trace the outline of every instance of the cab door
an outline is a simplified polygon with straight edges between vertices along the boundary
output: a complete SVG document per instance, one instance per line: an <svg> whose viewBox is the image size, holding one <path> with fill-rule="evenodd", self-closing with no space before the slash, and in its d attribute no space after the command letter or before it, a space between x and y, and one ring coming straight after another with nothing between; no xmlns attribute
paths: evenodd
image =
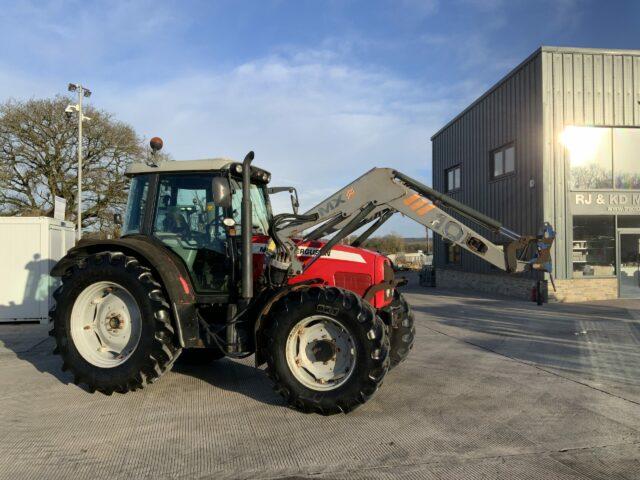
<svg viewBox="0 0 640 480"><path fill-rule="evenodd" d="M204 293L228 293L231 275L231 265L226 231L223 222L225 212L223 208L214 204L212 196L212 174L164 174L159 177L153 228L153 236L159 240L179 256L184 262L189 272L196 291Z"/></svg>

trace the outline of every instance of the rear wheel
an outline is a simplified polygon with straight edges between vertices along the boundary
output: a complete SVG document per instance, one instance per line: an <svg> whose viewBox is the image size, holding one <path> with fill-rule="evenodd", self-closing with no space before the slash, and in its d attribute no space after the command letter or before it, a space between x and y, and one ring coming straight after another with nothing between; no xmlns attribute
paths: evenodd
<svg viewBox="0 0 640 480"><path fill-rule="evenodd" d="M63 357L63 370L69 370L74 374L74 383L87 385L88 389L110 394L115 391L122 393L140 388L154 381L169 370L181 351L177 344L170 318L170 310L161 288L149 269L141 265L137 259L119 252L103 252L78 261L62 278L62 285L54 294L56 304L50 315L54 325L52 332L57 344L56 352Z"/></svg>
<svg viewBox="0 0 640 480"><path fill-rule="evenodd" d="M368 400L381 384L389 366L389 343L384 325L370 305L351 292L337 288L312 287L289 293L274 305L264 337L266 344L267 372L274 383L275 390L283 396L289 405L304 412L314 412L326 415L350 411Z"/></svg>

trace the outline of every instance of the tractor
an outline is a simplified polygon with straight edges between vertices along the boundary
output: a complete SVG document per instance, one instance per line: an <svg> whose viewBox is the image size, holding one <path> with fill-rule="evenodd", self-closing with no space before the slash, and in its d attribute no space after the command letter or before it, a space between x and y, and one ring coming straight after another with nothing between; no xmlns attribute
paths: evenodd
<svg viewBox="0 0 640 480"><path fill-rule="evenodd" d="M387 372L405 360L414 342L415 330L412 310L398 289L404 279L396 279L390 261L383 255L359 246L397 211L421 223L451 242L508 272L551 272L550 248L555 234L548 223L537 236L521 236L503 227L500 223L393 169L374 168L305 213L299 215L297 191L291 187L269 187L271 173L252 165L253 151L241 163L226 159L183 161L150 161L132 164L125 173L131 180L120 239L81 240L50 272L61 280L50 315L57 352L76 383L107 395L138 390L162 377L181 355L190 362L208 363L227 357L240 359L254 354L256 368L265 364L267 374L288 405L300 411L327 415L350 411L367 401L378 390ZM506 245L495 245L453 216L459 214L509 239ZM291 193L292 213L272 214L270 197L282 191ZM162 145L156 137L150 143L155 153Z"/></svg>

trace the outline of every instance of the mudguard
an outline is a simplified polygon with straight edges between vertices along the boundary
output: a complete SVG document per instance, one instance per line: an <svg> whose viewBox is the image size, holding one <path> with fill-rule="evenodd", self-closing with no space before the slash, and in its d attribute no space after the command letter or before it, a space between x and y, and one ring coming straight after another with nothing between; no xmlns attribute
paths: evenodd
<svg viewBox="0 0 640 480"><path fill-rule="evenodd" d="M171 251L154 240L142 235L133 235L122 238L106 240L82 240L63 257L53 268L49 275L56 277L61 277L76 262L84 257L104 251L120 251L128 255L134 256L157 275L164 286L170 302L174 324L179 341L182 347L190 348L203 346L200 336L195 306L196 302L196 295L189 275L182 261Z"/></svg>

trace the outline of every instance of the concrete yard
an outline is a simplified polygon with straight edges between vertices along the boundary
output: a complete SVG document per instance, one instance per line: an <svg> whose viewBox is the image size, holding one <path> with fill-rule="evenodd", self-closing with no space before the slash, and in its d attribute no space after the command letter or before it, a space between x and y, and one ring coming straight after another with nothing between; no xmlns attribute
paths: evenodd
<svg viewBox="0 0 640 480"><path fill-rule="evenodd" d="M178 366L157 383L141 391L125 395L90 394L70 383L70 375L60 372L60 358L52 355L53 343L42 325L0 325L0 479L104 479L177 478L466 479L544 479L640 479L640 301L544 306L487 296L483 298L414 286L404 288L417 316L417 342L407 362L387 376L382 388L370 402L349 415L327 417L305 415L284 407L263 372L252 368L252 358L243 362L221 361L208 368Z"/></svg>

